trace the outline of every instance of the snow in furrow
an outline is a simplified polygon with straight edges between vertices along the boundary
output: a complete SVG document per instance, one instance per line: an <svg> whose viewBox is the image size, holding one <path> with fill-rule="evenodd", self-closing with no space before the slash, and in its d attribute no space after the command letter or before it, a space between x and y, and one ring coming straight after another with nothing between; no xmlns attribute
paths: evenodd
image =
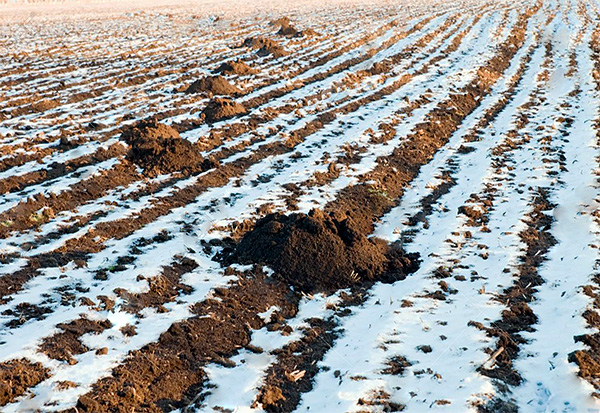
<svg viewBox="0 0 600 413"><path fill-rule="evenodd" d="M536 412L594 411L600 407L590 396L593 390L591 385L577 377L577 366L567 361L568 354L581 348L581 344L575 343L574 336L590 333L581 314L590 306L591 299L582 292L582 287L590 282L599 258L598 249L592 247L600 242L600 229L590 214L599 207L599 195L595 180L594 171L598 170L597 158L599 154L593 124L598 117L598 93L595 88L592 75L593 64L588 43L592 35L590 27L577 49L577 85L581 90L573 103L573 99L565 100L574 106L574 122L568 138L562 141L567 171L560 173L560 179L550 196L550 200L558 206L551 212L555 220L550 231L559 243L547 253L547 260L538 271L545 282L544 288L539 288L534 302L530 305L538 319L533 332L526 332L522 335L529 341L522 349L523 353L515 362L515 368L523 375L524 383L512 391L517 405ZM566 70L564 63L558 65L550 79L550 87L555 94L570 83L564 75ZM564 25L559 31L568 44L573 27L579 27L580 22L573 22L571 27ZM554 96L549 96L549 102L556 101Z"/></svg>

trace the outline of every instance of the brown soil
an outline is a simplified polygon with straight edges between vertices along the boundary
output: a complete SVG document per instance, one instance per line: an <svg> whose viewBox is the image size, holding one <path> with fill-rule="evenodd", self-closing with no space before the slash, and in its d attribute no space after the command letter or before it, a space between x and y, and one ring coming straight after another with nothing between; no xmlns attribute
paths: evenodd
<svg viewBox="0 0 600 413"><path fill-rule="evenodd" d="M202 78L195 81L184 91L189 94L205 92L214 95L237 95L241 93L241 90L227 81L223 76L218 75L216 76L211 76Z"/></svg>
<svg viewBox="0 0 600 413"><path fill-rule="evenodd" d="M258 72L250 67L250 66L243 62L238 60L239 61L233 61L222 63L216 70L217 74L218 73L229 75L241 75L254 74Z"/></svg>
<svg viewBox="0 0 600 413"><path fill-rule="evenodd" d="M131 146L127 155L127 159L143 168L146 175L152 177L167 173L180 172L187 175L200 172L214 167L215 163L202 157L198 148L192 143L180 137L178 132L170 126L160 123L154 117L139 122L123 131L122 138Z"/></svg>
<svg viewBox="0 0 600 413"><path fill-rule="evenodd" d="M123 309L128 312L137 313L144 308L151 307L157 308L159 312L167 312L162 304L169 302L181 292L191 292L191 287L181 283L180 280L182 275L189 272L198 267L198 264L193 260L186 258L181 258L179 261L172 265L164 268L161 274L151 278L148 281L150 288L148 292L136 294L133 294L124 289L116 289L114 292L124 300Z"/></svg>
<svg viewBox="0 0 600 413"><path fill-rule="evenodd" d="M260 404L268 413L280 413L293 411L299 402L301 394L310 391L313 385L311 380L320 370L314 361L320 360L331 347L339 334L336 330L337 323L333 320L311 319L302 339L291 343L280 350L277 355L277 360L267 371L265 382L256 400L256 404ZM304 375L298 380L289 380L288 375L294 371L303 371Z"/></svg>
<svg viewBox="0 0 600 413"><path fill-rule="evenodd" d="M271 413L281 413L294 411L298 404L302 394L310 391L313 387L313 378L323 369L317 364L330 349L340 334L339 325L339 318L353 314L349 308L362 304L367 296L365 292L369 287L352 288L352 295L344 292L340 294L341 301L335 309L334 315L323 320L316 318L308 320L309 327L305 328L301 339L292 342L276 352L277 359L267 370L263 385L260 389L255 405L260 403L265 410ZM290 375L294 371L303 372L303 375L299 378ZM275 399L269 396L278 394L284 397ZM337 371L333 375L339 376L341 372Z"/></svg>
<svg viewBox="0 0 600 413"><path fill-rule="evenodd" d="M214 297L195 305L192 310L198 316L173 325L157 341L133 352L125 362L114 370L112 375L97 382L91 391L79 399L77 406L78 412L161 412L184 407L203 401L198 396L207 377L202 368L207 363L214 362L229 366L233 363L229 358L236 354L240 348L249 345L251 330L265 326L265 322L257 315L274 305L280 308L279 315L284 318L292 317L296 311L297 299L284 284L276 282L257 272L241 278L235 286L215 290Z"/></svg>
<svg viewBox="0 0 600 413"><path fill-rule="evenodd" d="M17 305L15 309L8 309L2 312L2 315L6 316L10 316L14 317L5 324L7 328L15 328L25 323L30 320L41 320L46 318L47 314L52 313L52 311L49 307L26 303L21 303Z"/></svg>
<svg viewBox="0 0 600 413"><path fill-rule="evenodd" d="M299 214L286 215L279 213L269 215L257 222L253 230L246 234L236 248L232 259L245 263L263 263L268 265L288 283L303 292L330 292L366 281L395 281L404 278L406 274L415 270L418 265L416 255L406 255L399 249L380 240L367 238L359 229L351 217L338 220L318 210L313 210L309 215Z"/></svg>
<svg viewBox="0 0 600 413"><path fill-rule="evenodd" d="M255 37L251 37L244 40L243 46L259 50L256 52L260 56L265 56L272 55L276 58L282 57L287 55L288 53L282 46L273 40L260 36Z"/></svg>
<svg viewBox="0 0 600 413"><path fill-rule="evenodd" d="M290 37L297 37L302 35L301 31L298 30L292 26L288 24L289 25L281 25L280 29L277 34L280 35Z"/></svg>
<svg viewBox="0 0 600 413"><path fill-rule="evenodd" d="M245 104L246 108L251 108L262 105L295 89L303 85L321 80L347 69L373 56L376 52L384 49L400 39L419 30L429 22L432 18L426 18L410 30L395 36L377 48L369 50L361 56L352 58L331 68L327 71L323 71L312 76L301 84L290 85L270 91L254 98ZM386 24L376 31L354 43L343 47L333 52L320 57L315 61L311 62L305 69L317 67L324 64L332 59L340 56L347 51L366 43L387 30L394 25ZM248 131L249 127L253 129L257 127L260 123L270 121L276 113L268 116L258 116L256 121L250 121L251 125L246 124L228 125L224 131L215 130L211 131L211 135L225 133L229 139ZM287 105L287 108L281 108L276 112L281 113L289 113L297 107L296 105ZM446 23L434 33L424 36L429 42L446 26ZM400 61L406 54L400 54L396 56L394 61ZM306 99L311 99L318 96L311 96Z"/></svg>
<svg viewBox="0 0 600 413"><path fill-rule="evenodd" d="M282 36L291 37L311 37L320 35L314 29L310 29L299 30L294 27L290 25L282 25L280 29L277 34Z"/></svg>
<svg viewBox="0 0 600 413"><path fill-rule="evenodd" d="M280 35L290 37L306 37L319 35L316 31L312 29L298 30L291 25L291 20L286 16L277 19L270 22L271 25L281 27L277 34Z"/></svg>
<svg viewBox="0 0 600 413"><path fill-rule="evenodd" d="M44 99L37 102L31 104L30 109L29 107L29 112L44 112L55 108L59 106L61 104L57 101L48 99Z"/></svg>
<svg viewBox="0 0 600 413"><path fill-rule="evenodd" d="M73 172L80 168L98 163L124 154L125 148L119 144L115 144L106 149L102 148L89 155L87 155L61 163L50 163L46 169L27 173L22 175L13 176L0 180L0 193L17 192L28 186L37 185L43 182L61 177L65 175Z"/></svg>
<svg viewBox="0 0 600 413"><path fill-rule="evenodd" d="M48 370L43 367L40 363L32 363L24 359L20 359L2 363L0 363L0 406L3 406L14 401L18 397L22 396L30 388L36 385L42 381L48 378Z"/></svg>
<svg viewBox="0 0 600 413"><path fill-rule="evenodd" d="M64 331L44 339L40 346L40 350L53 359L67 362L70 364L76 364L76 360L72 356L82 354L90 350L78 340L82 335L90 333L99 333L112 326L109 320L101 321L95 321L84 318L80 318L67 324L61 323L56 326Z"/></svg>
<svg viewBox="0 0 600 413"><path fill-rule="evenodd" d="M327 206L326 210L331 212L334 217L352 216L358 227L358 231L364 234L371 232L374 219L394 206L392 199L401 195L404 186L416 175L421 164L426 163L437 149L444 144L463 118L476 107L479 97L489 92L491 86L506 68L510 59L522 43L524 25L529 14L524 14L516 31L517 35L510 38L507 44L514 45L505 47L500 55L490 61L488 65L494 68L494 73L476 87L469 85L465 90L470 96L465 100L465 93L456 94L448 101L443 103L430 117L429 122L419 125L418 131L414 136L415 141L409 143L381 161L374 172L368 175L365 180L376 178L377 185L359 185L342 191L338 199ZM275 363L269 371L288 366L276 374L268 374L263 391L275 394L273 387L279 388L283 397L272 404L263 407L270 411L290 411L294 409L302 392L312 387L310 373L304 376L309 377L307 389L281 382L286 369L296 369L300 366L312 366L324 356L308 345L308 357L299 349L294 349ZM316 336L326 338L317 342L328 341L324 331L334 332L327 328ZM377 397L375 404L385 403L385 398ZM401 410L404 406L394 405L384 407ZM263 392L256 402L271 400L261 400ZM373 402L369 400L365 400L365 406ZM501 58L506 64L500 64ZM286 392L286 386L292 387ZM388 180L383 177L393 177Z"/></svg>
<svg viewBox="0 0 600 413"><path fill-rule="evenodd" d="M499 302L506 303L509 308L502 313L502 319L491 324L491 328L487 328L479 323L470 322L471 324L486 331L490 335L498 338L497 349L489 349L490 354L503 346L504 350L495 360L496 366L492 369L481 368L480 372L485 375L499 380L507 384L515 386L521 383L522 379L520 375L513 367L512 363L519 353L519 344L525 343L525 339L521 336L520 332L533 330L533 326L537 321L537 317L528 305L534 298L538 286L544 283L537 270L546 259L545 254L557 242L549 231L554 218L545 213L555 206L548 201L548 193L540 188L539 194L533 201L534 210L530 213L527 228L520 233L520 237L527 246L526 252L519 267L518 277L514 285L505 290L498 298Z"/></svg>
<svg viewBox="0 0 600 413"><path fill-rule="evenodd" d="M52 215L63 211L72 209L90 200L99 198L112 188L128 184L140 178L128 162L117 164L111 169L74 184L69 191L65 191L58 194L51 193L48 195L40 193L20 203L14 207L0 214L0 221L5 223L0 227L0 237L4 237L13 232L38 227L47 222ZM39 212L45 207L46 215Z"/></svg>
<svg viewBox="0 0 600 413"><path fill-rule="evenodd" d="M246 114L247 112L246 108L241 104L232 100L223 98L213 98L207 105L202 114L206 122L212 123L231 118L240 115Z"/></svg>
<svg viewBox="0 0 600 413"><path fill-rule="evenodd" d="M289 25L291 22L290 18L286 16L283 16L271 21L270 20L270 25L275 26L282 26Z"/></svg>

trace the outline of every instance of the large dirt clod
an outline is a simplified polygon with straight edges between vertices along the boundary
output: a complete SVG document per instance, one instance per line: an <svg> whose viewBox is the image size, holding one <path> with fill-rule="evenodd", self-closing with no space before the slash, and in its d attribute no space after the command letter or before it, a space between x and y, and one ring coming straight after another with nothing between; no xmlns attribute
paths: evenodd
<svg viewBox="0 0 600 413"><path fill-rule="evenodd" d="M247 64L238 60L236 61L231 61L222 63L214 72L227 75L241 75L254 74L258 72L254 69L253 69Z"/></svg>
<svg viewBox="0 0 600 413"><path fill-rule="evenodd" d="M263 56L272 55L276 58L286 56L288 53L281 45L271 39L266 38L261 36L252 37L246 38L242 46L249 47L254 49L258 49L257 53L259 56Z"/></svg>
<svg viewBox="0 0 600 413"><path fill-rule="evenodd" d="M299 213L288 215L279 213L271 214L257 222L254 229L245 235L237 246L230 259L246 264L255 263L266 264L298 290L309 293L320 292L330 292L364 282L377 281L391 282L404 278L406 274L413 271L417 263L417 256L404 254L402 250L381 240L367 237L359 231L350 216L342 220L337 220L319 210L312 210L309 215Z"/></svg>
<svg viewBox="0 0 600 413"><path fill-rule="evenodd" d="M153 117L142 121L124 130L121 136L129 145L130 149L127 155L127 159L144 169L144 174L151 177L166 173L180 172L184 174L198 173L216 166L213 161L203 158L199 150L193 143L180 137L178 132L170 126L161 123Z"/></svg>
<svg viewBox="0 0 600 413"><path fill-rule="evenodd" d="M271 21L270 24L273 26L279 26L290 25L291 22L289 18L290 17L284 16L281 17Z"/></svg>
<svg viewBox="0 0 600 413"><path fill-rule="evenodd" d="M231 118L239 115L246 114L247 112L246 108L241 104L230 99L220 98L214 98L206 106L202 113L206 122L212 123Z"/></svg>
<svg viewBox="0 0 600 413"><path fill-rule="evenodd" d="M297 37L302 36L302 32L298 30L292 26L288 24L289 25L281 25L280 29L277 34L280 35L288 37Z"/></svg>
<svg viewBox="0 0 600 413"><path fill-rule="evenodd" d="M202 92L209 93L213 95L226 95L230 96L240 94L241 90L227 81L228 80L221 76L208 76L194 81L185 91L186 94L202 93Z"/></svg>
<svg viewBox="0 0 600 413"><path fill-rule="evenodd" d="M276 33L279 35L289 37L307 37L319 35L315 30L308 28L310 29L299 30L292 26L290 19L286 16L282 17L277 19L270 22L271 26L279 26L280 30Z"/></svg>
<svg viewBox="0 0 600 413"><path fill-rule="evenodd" d="M31 387L38 384L49 376L48 370L39 363L32 363L24 359L19 359L6 362L0 364L0 407L14 401L17 397L21 396Z"/></svg>

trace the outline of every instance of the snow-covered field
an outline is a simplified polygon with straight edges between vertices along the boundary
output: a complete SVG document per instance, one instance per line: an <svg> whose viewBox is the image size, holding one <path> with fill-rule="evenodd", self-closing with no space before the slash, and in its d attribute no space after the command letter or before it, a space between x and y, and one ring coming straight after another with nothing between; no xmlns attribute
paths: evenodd
<svg viewBox="0 0 600 413"><path fill-rule="evenodd" d="M568 412L600 411L600 31L600 3L587 0L438 0L208 1L155 0L151 2L76 1L0 3L0 412L68 411L73 412L389 412L393 411ZM273 241L260 257L274 255L293 238L333 233L350 254L340 260L333 245L308 242L278 261L249 260L241 253L245 241L264 227ZM386 245L386 261L375 275L365 270L356 245ZM281 216L301 217L319 228L294 227ZM402 272L391 275L392 250L402 254ZM331 280L310 271L335 266Z"/></svg>

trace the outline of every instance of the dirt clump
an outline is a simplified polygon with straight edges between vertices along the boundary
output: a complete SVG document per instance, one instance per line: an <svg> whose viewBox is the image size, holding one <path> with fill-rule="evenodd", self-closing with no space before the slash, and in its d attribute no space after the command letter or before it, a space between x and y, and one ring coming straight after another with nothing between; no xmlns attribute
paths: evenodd
<svg viewBox="0 0 600 413"><path fill-rule="evenodd" d="M410 272L416 264L417 256L404 254L400 248L375 238L367 238L357 227L351 217L339 220L319 210L313 210L308 215L300 213L286 215L279 213L270 214L257 222L253 230L245 235L227 260L237 260L242 263L261 263L269 266L288 283L303 292L330 292L364 282L381 281L392 282L404 278L406 273Z"/></svg>
<svg viewBox="0 0 600 413"><path fill-rule="evenodd" d="M48 372L39 362L34 364L24 359L7 361L0 364L0 406L3 406L14 401L17 397L21 396L29 389L49 377Z"/></svg>
<svg viewBox="0 0 600 413"><path fill-rule="evenodd" d="M91 320L83 317L68 323L61 323L56 326L63 331L44 339L40 346L41 350L52 359L68 362L70 364L76 364L74 355L82 354L90 350L79 340L82 335L91 333L98 334L112 326L109 320Z"/></svg>
<svg viewBox="0 0 600 413"><path fill-rule="evenodd" d="M167 173L180 172L187 175L204 171L216 166L215 162L202 156L199 149L193 143L180 137L178 132L170 126L160 123L156 118L150 118L139 122L123 131L121 138L131 146L126 158L144 169L144 174L151 177Z"/></svg>
<svg viewBox="0 0 600 413"><path fill-rule="evenodd" d="M226 75L241 75L254 74L258 72L249 66L249 65L239 60L231 61L222 63L214 72Z"/></svg>
<svg viewBox="0 0 600 413"><path fill-rule="evenodd" d="M282 46L273 40L265 37L259 36L254 37L250 37L245 39L242 46L257 49L257 54L260 56L265 56L272 55L276 58L286 56L288 53Z"/></svg>
<svg viewBox="0 0 600 413"><path fill-rule="evenodd" d="M310 37L320 35L315 30L308 28L310 29L299 30L294 27L290 25L282 25L277 33L279 35L287 37Z"/></svg>
<svg viewBox="0 0 600 413"><path fill-rule="evenodd" d="M281 17L271 21L270 24L273 26L279 26L290 25L291 21L288 16L283 16Z"/></svg>
<svg viewBox="0 0 600 413"><path fill-rule="evenodd" d="M301 31L298 30L292 26L288 24L286 25L281 25L280 30L276 33L279 35L289 37L298 37L302 35Z"/></svg>
<svg viewBox="0 0 600 413"><path fill-rule="evenodd" d="M246 108L241 104L230 99L222 98L213 98L207 105L202 114L206 122L212 123L231 118L240 115L246 114L247 112Z"/></svg>
<svg viewBox="0 0 600 413"><path fill-rule="evenodd" d="M305 29L300 32L302 37L307 37L318 36L320 35L319 32L315 31L314 29L308 28L309 29Z"/></svg>
<svg viewBox="0 0 600 413"><path fill-rule="evenodd" d="M270 386L265 389L262 392L259 396L258 400L264 408L268 408L275 405L280 401L285 400L282 391L279 387L274 386Z"/></svg>
<svg viewBox="0 0 600 413"><path fill-rule="evenodd" d="M203 93L201 92L209 93L212 95L226 95L230 96L240 94L241 90L227 81L223 76L218 75L216 76L209 76L194 81L185 91L185 93L190 94Z"/></svg>
<svg viewBox="0 0 600 413"><path fill-rule="evenodd" d="M42 99L42 100L35 102L30 105L30 109L29 112L37 112L39 113L51 110L59 106L61 104L58 101L49 99Z"/></svg>
<svg viewBox="0 0 600 413"><path fill-rule="evenodd" d="M279 26L280 30L276 33L279 35L289 37L306 37L318 35L316 31L312 29L299 30L292 26L291 21L286 15L282 17L277 19L270 22L271 26Z"/></svg>

